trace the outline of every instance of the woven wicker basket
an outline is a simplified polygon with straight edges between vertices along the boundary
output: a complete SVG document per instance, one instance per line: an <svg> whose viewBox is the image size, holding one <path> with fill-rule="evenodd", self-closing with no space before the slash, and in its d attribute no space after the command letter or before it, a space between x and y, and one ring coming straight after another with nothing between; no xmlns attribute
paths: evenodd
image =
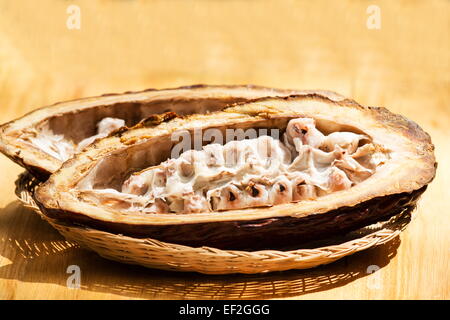
<svg viewBox="0 0 450 320"><path fill-rule="evenodd" d="M106 232L74 224L63 223L45 216L38 208L33 198L33 193L37 183L28 173L22 173L16 181L16 194L25 207L32 209L55 228L67 239L96 252L101 256L105 258L125 263L141 265L147 267L174 271L197 272L207 274L225 274L240 273L251 274L294 269L306 269L333 262L341 258L388 242L397 237L405 228L411 220L411 211L406 211L393 217L387 221L359 229L344 236L317 242L315 246L309 245L307 249L302 249L282 251L272 250L249 251L221 250L209 247L201 247L197 248L163 242L148 238L144 239L130 237Z"/></svg>

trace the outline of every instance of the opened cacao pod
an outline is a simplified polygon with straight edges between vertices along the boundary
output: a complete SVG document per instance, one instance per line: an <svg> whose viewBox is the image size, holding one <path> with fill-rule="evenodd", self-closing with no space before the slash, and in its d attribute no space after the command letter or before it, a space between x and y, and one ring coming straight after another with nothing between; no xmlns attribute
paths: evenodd
<svg viewBox="0 0 450 320"><path fill-rule="evenodd" d="M0 127L0 151L13 160L24 167L40 180L44 180L76 152L82 149L97 138L103 137L122 126L132 126L152 114L173 111L181 115L221 110L225 106L231 103L242 102L261 97L270 96L284 96L295 93L300 94L307 94L308 92L275 89L255 86L216 86L197 85L187 87L159 90L150 89L142 92L130 92L122 94L111 94L60 103L34 111L17 120L7 123ZM336 100L343 100L340 96L330 92L322 92L323 95Z"/></svg>
<svg viewBox="0 0 450 320"><path fill-rule="evenodd" d="M434 177L436 164L430 137L415 123L384 108L364 107L351 100L311 93L274 98L268 97L241 103L211 113L180 116L172 112L150 116L133 127L116 130L107 137L98 139L68 161L37 189L35 196L42 211L50 217L134 237L146 237L179 244L237 249L278 248L344 233L390 217L412 207Z"/></svg>

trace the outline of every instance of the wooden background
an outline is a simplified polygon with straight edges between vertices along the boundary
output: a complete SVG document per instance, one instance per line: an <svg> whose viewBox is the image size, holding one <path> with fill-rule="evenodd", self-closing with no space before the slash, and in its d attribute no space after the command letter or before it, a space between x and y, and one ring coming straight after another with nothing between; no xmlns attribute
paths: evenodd
<svg viewBox="0 0 450 320"><path fill-rule="evenodd" d="M450 1L322 1L194 0L124 1L0 0L0 122L9 121L37 107L63 100L105 93L203 83L216 84L249 83L286 88L335 90L364 104L385 106L414 120L430 133L435 144L439 166L436 178L422 199L415 219L401 237L388 245L352 256L331 265L307 271L295 271L258 276L209 276L163 272L109 262L66 241L37 216L19 205L14 196L14 179L23 170L5 157L0 156L0 299L54 299L203 298L386 299L450 299L449 265L450 137L449 73ZM81 10L81 30L70 30L66 27L67 7L75 3ZM373 3L381 8L381 30L368 30L366 8ZM81 267L81 289L68 289L66 268L74 264ZM373 274L366 273L371 264L382 268Z"/></svg>

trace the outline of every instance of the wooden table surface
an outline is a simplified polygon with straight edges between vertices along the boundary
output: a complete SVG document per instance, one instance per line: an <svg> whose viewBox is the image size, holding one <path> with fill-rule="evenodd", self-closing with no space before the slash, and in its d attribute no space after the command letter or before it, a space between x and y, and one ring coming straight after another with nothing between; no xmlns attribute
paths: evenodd
<svg viewBox="0 0 450 320"><path fill-rule="evenodd" d="M0 122L9 121L35 108L58 101L93 95L154 87L159 88L199 83L220 84L247 83L286 88L334 90L367 105L385 106L418 122L432 136L439 165L437 175L420 202L415 218L405 232L390 244L349 257L330 265L309 270L250 276L211 276L165 272L107 261L66 241L35 214L20 206L14 195L14 181L22 169L0 155L0 299L154 299L195 298L380 299L450 299L449 264L450 224L448 204L450 200L450 109L449 101L450 76L450 1L423 1L216 1L198 0L148 1L16 1L0 0ZM68 265L78 265L81 269L81 289L70 289L66 287ZM75 3L80 10L80 29L68 29L67 20L74 17L68 6ZM380 29L368 29L366 20L376 18L370 4L378 5L381 21ZM368 272L373 264L380 268L376 273Z"/></svg>

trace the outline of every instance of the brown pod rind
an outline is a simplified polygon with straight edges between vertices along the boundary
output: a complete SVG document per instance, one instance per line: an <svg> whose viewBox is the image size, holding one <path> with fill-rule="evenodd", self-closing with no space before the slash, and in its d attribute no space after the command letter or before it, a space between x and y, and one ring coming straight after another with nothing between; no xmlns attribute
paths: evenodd
<svg viewBox="0 0 450 320"><path fill-rule="evenodd" d="M292 94L308 94L310 91L301 91L277 89L251 85L232 85L226 86L194 85L175 88L157 90L149 89L138 92L126 92L122 94L107 94L100 96L62 102L35 110L18 119L11 121L0 126L0 151L12 160L25 168L37 178L42 181L47 179L49 175L57 170L65 160L45 151L40 145L29 143L28 139L42 136L42 144L46 144L51 137L57 136L56 147L67 145L76 147L79 142L86 138L95 134L96 126L100 120L106 117L120 118L125 121L126 126L130 127L153 115L172 111L180 115L186 115L194 113L202 113L220 110L229 104L248 101L257 98L268 96L286 96ZM332 92L323 91L318 93L339 101L345 98Z"/></svg>
<svg viewBox="0 0 450 320"><path fill-rule="evenodd" d="M364 107L351 100L334 100L319 94L309 94L277 98L263 98L247 103L243 103L209 114L162 118L148 126L144 125L99 140L67 162L43 184L37 189L36 200L42 211L50 217L95 227L100 229L138 237L148 237L169 242L198 246L206 245L221 248L272 248L314 240L349 231L390 217L404 210L414 207L417 200L435 176L436 166L434 147L428 134L413 122L384 108ZM370 177L346 190L341 190L316 198L264 207L197 213L179 214L169 213L145 214L123 210L110 203L95 203L83 196L80 186L88 184L96 188L116 188L133 172L157 165L168 158L174 143L171 139L171 134L184 130L192 134L194 130L212 128L223 130L230 128L238 129L255 128L285 128L288 121L300 117L314 118L323 131L339 131L349 130L367 135L377 148L388 155Z"/></svg>

